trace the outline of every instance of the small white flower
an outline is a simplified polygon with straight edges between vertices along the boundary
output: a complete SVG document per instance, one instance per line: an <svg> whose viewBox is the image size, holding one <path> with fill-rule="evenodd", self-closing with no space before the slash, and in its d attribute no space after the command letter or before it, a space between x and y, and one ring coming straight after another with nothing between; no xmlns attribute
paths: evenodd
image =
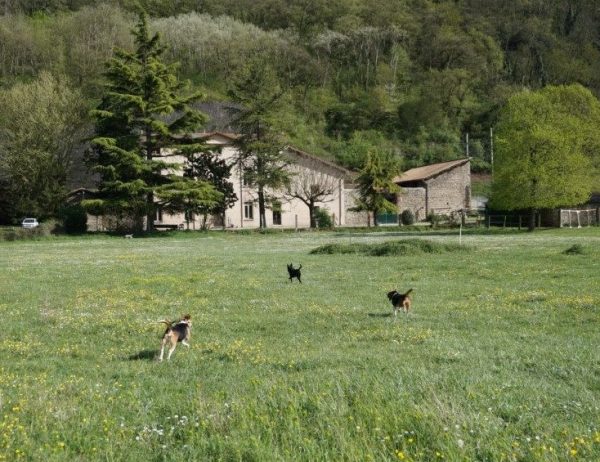
<svg viewBox="0 0 600 462"><path fill-rule="evenodd" d="M462 439L458 439L457 442L457 444L459 448L463 448L464 446L464 441Z"/></svg>

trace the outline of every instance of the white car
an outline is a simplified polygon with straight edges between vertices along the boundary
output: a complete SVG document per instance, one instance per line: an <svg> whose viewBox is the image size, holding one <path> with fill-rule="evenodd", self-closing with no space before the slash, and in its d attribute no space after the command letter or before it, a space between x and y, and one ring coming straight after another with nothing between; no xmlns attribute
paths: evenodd
<svg viewBox="0 0 600 462"><path fill-rule="evenodd" d="M22 222L22 227L25 228L35 228L39 226L39 223L36 218L25 218Z"/></svg>

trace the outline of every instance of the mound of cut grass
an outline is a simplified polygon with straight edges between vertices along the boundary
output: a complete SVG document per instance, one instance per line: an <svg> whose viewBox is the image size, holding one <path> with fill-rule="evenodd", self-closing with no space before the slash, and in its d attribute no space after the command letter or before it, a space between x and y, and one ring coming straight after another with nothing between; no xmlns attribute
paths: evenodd
<svg viewBox="0 0 600 462"><path fill-rule="evenodd" d="M564 254L569 255L581 255L585 253L583 246L580 244L574 244L563 252Z"/></svg>
<svg viewBox="0 0 600 462"><path fill-rule="evenodd" d="M327 244L314 249L309 253L314 254L357 254L371 256L402 256L424 254L439 254L448 252L463 251L467 250L466 247L456 244L434 242L429 240L417 239L405 239L401 240L373 244L357 243L345 244Z"/></svg>

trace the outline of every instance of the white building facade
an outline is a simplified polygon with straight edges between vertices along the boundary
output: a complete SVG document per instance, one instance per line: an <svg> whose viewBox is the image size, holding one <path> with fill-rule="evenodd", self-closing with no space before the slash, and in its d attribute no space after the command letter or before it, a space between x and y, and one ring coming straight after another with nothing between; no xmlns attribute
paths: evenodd
<svg viewBox="0 0 600 462"><path fill-rule="evenodd" d="M316 207L327 212L332 219L334 226L346 226L347 208L353 204L346 204L349 196L346 186L351 176L349 171L335 164L289 146L284 151L285 156L289 161L287 168L290 172L292 190L307 186L311 188L320 187L328 192L315 203ZM227 209L223 217L210 216L205 224L207 228L248 229L260 228L257 189L245 181L243 172L236 160L238 152L233 143L237 135L219 132L213 132L202 135L203 142L209 146L214 146L214 154L232 165L230 180L238 199L231 208ZM310 216L308 204L297 198L292 198L288 189L266 191L270 199L266 215L266 223L268 228L310 228ZM159 210L154 224L157 229L201 229L204 224L204 216L187 217L183 214L169 214ZM170 163L183 164L188 161L182 156L166 155L165 160Z"/></svg>

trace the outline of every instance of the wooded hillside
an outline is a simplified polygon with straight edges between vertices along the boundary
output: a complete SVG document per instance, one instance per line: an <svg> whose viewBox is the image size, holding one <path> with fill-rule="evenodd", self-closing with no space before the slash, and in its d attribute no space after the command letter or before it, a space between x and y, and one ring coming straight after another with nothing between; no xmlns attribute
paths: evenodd
<svg viewBox="0 0 600 462"><path fill-rule="evenodd" d="M600 96L600 8L595 0L375 0L367 2L347 0L141 0L142 5L150 16L150 29L160 32L168 62L180 62L180 77L191 81L190 91L201 90L207 100L227 100L231 76L252 57L259 57L273 67L286 94L278 122L292 144L318 155L329 157L354 169L373 147L401 155L404 168L471 155L474 172L490 170L490 129L494 127L498 113L510 96L524 89L538 89L550 84L579 83ZM0 8L0 92L7 92L18 83L29 83L46 71L81 96L82 105L88 110L98 103L105 64L114 47L132 49L132 30L137 1L125 0L100 3L90 0L4 0Z"/></svg>

